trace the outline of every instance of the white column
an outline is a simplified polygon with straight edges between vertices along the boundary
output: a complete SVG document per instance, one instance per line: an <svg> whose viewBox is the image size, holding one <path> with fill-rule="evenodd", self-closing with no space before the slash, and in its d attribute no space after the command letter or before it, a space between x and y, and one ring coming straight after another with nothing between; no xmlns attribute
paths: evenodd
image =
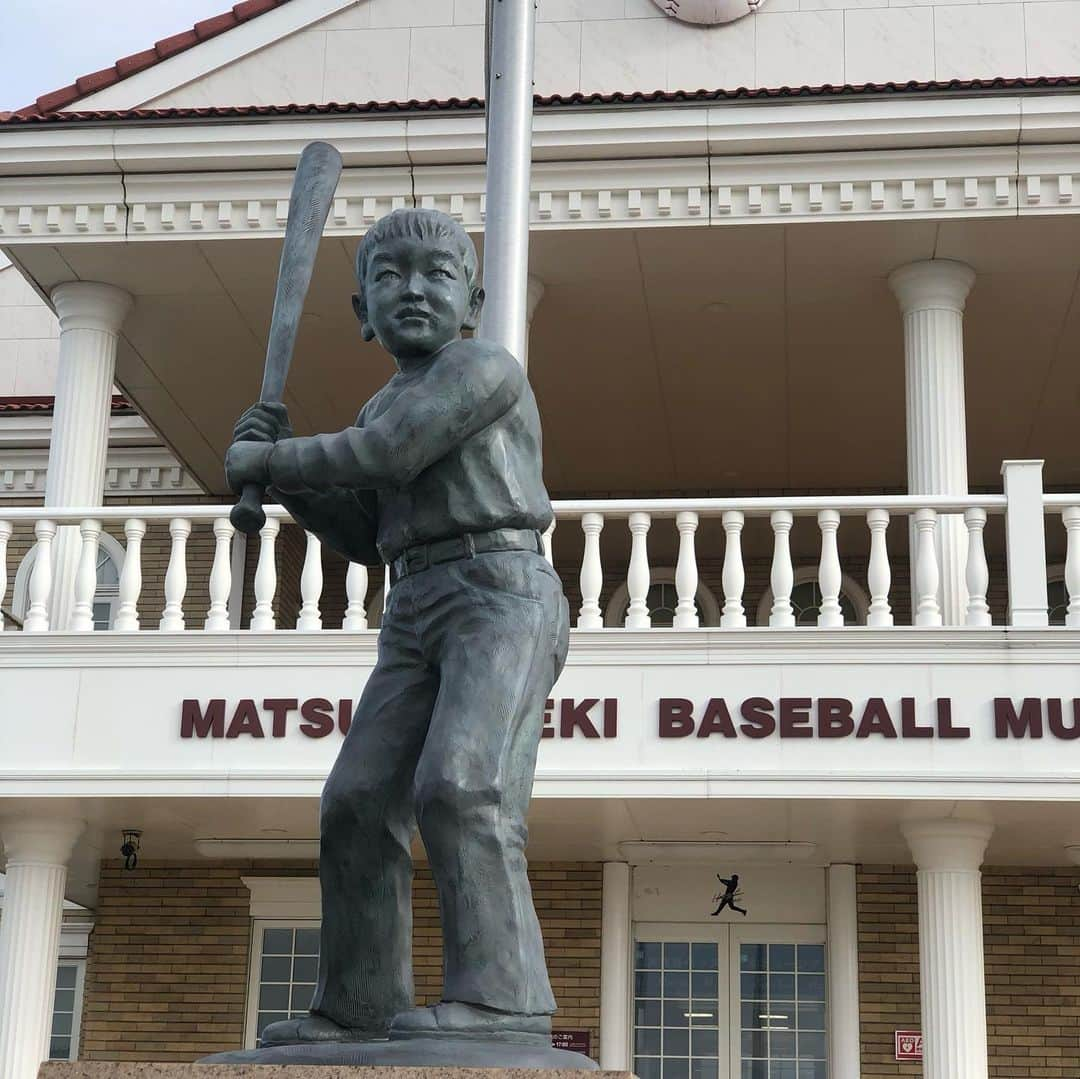
<svg viewBox="0 0 1080 1079"><path fill-rule="evenodd" d="M529 353L532 325L535 313L545 293L545 285L539 278L529 275L527 283L526 308L526 317L527 321L524 351L522 364L526 372L528 371Z"/></svg>
<svg viewBox="0 0 1080 1079"><path fill-rule="evenodd" d="M0 819L0 834L6 854L5 902L0 927L0 1074L6 1079L36 1079L40 1063L47 1057L67 864L75 844L85 825L81 820L19 816Z"/></svg>
<svg viewBox="0 0 1080 1079"><path fill-rule="evenodd" d="M602 1070L631 1071L630 1040L630 1005L631 911L631 867L625 862L605 862L603 868L600 1005L600 1066Z"/></svg>
<svg viewBox="0 0 1080 1079"><path fill-rule="evenodd" d="M975 272L964 263L938 259L909 264L894 271L888 279L903 312L906 382L908 489L910 494L967 495L968 487L963 342L963 313L966 299L975 280ZM951 515L941 518L937 543L941 573L939 600L945 625L962 625L965 620L967 601L965 579L967 539L962 516Z"/></svg>
<svg viewBox="0 0 1080 1079"><path fill-rule="evenodd" d="M858 986L858 932L856 882L856 866L848 864L829 865L827 872L827 893L829 1040L830 1073L833 1079L860 1079L859 991Z"/></svg>
<svg viewBox="0 0 1080 1079"><path fill-rule="evenodd" d="M921 1011L924 1048L924 1079L987 1079L987 1037L980 866L993 828L982 822L951 819L907 822L902 828L917 866L919 925Z"/></svg>
<svg viewBox="0 0 1080 1079"><path fill-rule="evenodd" d="M120 327L133 302L129 294L111 285L89 282L69 282L52 289L51 297L60 325L59 352L54 413L44 500L45 507L98 506L102 500L116 353ZM77 526L60 527L55 544L52 599L49 605L51 628L67 630L74 605L73 592L82 541Z"/></svg>

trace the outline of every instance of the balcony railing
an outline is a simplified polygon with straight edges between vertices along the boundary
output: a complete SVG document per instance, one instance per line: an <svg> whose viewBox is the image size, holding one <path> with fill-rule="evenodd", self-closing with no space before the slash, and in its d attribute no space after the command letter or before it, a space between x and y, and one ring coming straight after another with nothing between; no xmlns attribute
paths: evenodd
<svg viewBox="0 0 1080 1079"><path fill-rule="evenodd" d="M987 596L991 582L983 535L989 517L1004 517L1010 625L1046 625L1046 515L1065 528L1066 626L1080 627L1080 495L1043 494L1038 462L1005 462L1005 494L970 496L883 496L702 499L590 500L556 502L556 522L544 538L550 562L554 529L579 528L583 535L576 628L591 631L605 626L600 600L605 578L600 536L606 529L629 528L626 629L650 629L648 601L651 579L648 536L673 527L677 541L675 630L694 630L701 622L695 602L699 582L698 527L705 519L719 519L724 533L720 629L745 628L743 530L748 519L767 518L772 534L770 629L795 626L791 597L796 576L789 538L798 519L817 525L818 627L842 628L841 592L844 569L836 537L842 521L857 518L865 529L861 560L869 602L865 625L884 629L894 624L890 595L893 573L885 534L897 518L912 522L912 624L918 627L942 626L937 535L943 514L962 519L967 534L966 607L957 620L969 628L992 625ZM150 522L168 522L170 545L158 630L218 632L230 629L229 601L233 591L232 531L228 506L129 506L7 509L0 520L0 608L5 607L9 580L7 547L14 528L32 526L37 546L21 628L26 633L92 631L99 541L105 522L119 526L126 540L112 632L137 632L151 614L141 597L143 582L142 542ZM282 524L291 520L284 508L267 505L267 521L260 534L250 619L251 633L290 629L310 633L323 629L324 573L319 539L309 533L298 583L299 606L294 625L280 626L273 610L280 583L276 546ZM82 550L71 581L70 614L64 627L53 625L54 572L52 550L59 527L78 526ZM194 528L212 529L214 552L200 625L191 624L192 597L188 595L188 540ZM342 631L368 630L369 569L351 562L345 575Z"/></svg>

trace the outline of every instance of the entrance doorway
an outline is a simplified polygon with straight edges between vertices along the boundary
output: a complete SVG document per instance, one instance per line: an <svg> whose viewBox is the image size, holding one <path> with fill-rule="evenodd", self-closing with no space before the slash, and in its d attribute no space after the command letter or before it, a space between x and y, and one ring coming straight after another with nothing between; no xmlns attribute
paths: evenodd
<svg viewBox="0 0 1080 1079"><path fill-rule="evenodd" d="M787 925L699 925L643 923L635 925L633 1007L633 1041L634 1073L641 1079L827 1079L825 939L822 927Z"/></svg>

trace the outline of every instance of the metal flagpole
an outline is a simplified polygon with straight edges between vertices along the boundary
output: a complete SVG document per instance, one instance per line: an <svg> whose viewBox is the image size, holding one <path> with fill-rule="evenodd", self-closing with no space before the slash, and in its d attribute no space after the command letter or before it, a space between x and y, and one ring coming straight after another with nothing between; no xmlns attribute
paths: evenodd
<svg viewBox="0 0 1080 1079"><path fill-rule="evenodd" d="M479 335L502 345L522 362L525 355L527 327L527 296L535 22L535 0L488 0L486 22L486 122L487 138L486 211L483 284L486 294Z"/></svg>

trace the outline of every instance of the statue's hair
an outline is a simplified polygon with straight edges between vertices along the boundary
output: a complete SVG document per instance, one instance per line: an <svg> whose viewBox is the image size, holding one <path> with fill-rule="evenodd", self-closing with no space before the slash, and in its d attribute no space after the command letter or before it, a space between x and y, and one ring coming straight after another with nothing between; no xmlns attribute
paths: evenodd
<svg viewBox="0 0 1080 1079"><path fill-rule="evenodd" d="M472 239L459 223L441 211L409 208L396 210L377 221L362 238L357 248L356 263L357 280L362 290L370 260L379 246L389 239L410 239L422 241L441 239L449 242L460 256L464 267L468 288L472 288L478 277L478 258Z"/></svg>

